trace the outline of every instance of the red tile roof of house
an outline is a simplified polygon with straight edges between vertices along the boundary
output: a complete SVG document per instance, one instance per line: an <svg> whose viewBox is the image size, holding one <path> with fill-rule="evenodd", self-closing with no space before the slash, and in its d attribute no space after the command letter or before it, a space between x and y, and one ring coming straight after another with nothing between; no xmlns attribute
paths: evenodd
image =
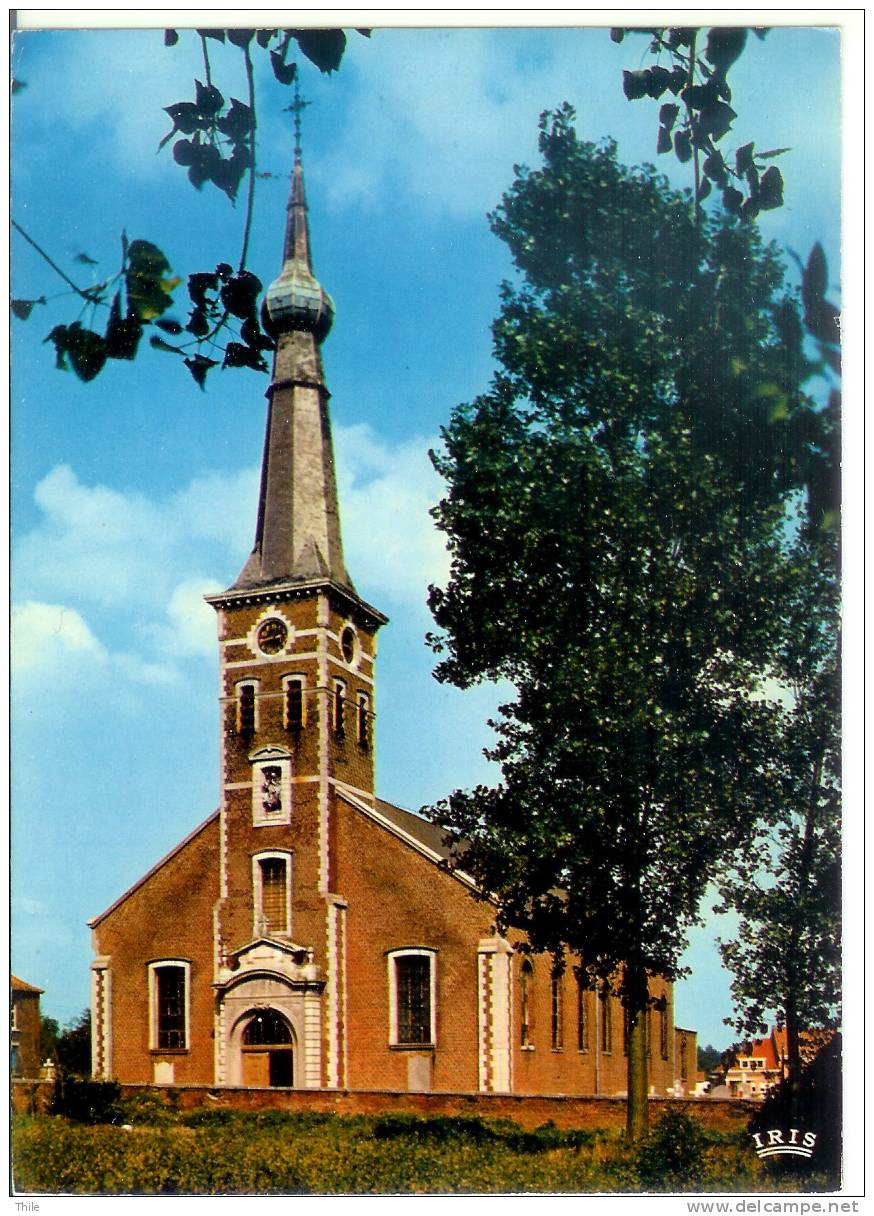
<svg viewBox="0 0 874 1216"><path fill-rule="evenodd" d="M44 990L38 987L32 985L20 979L14 975L11 975L11 987L13 991L34 993L35 994L41 994Z"/></svg>

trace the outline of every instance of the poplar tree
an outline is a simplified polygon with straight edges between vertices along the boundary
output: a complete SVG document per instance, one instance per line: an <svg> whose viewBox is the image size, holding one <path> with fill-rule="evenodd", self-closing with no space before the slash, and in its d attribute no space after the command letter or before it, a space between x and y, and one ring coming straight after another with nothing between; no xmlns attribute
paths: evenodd
<svg viewBox="0 0 874 1216"><path fill-rule="evenodd" d="M577 954L589 983L613 987L625 1006L628 1029L628 1136L636 1140L647 1128L646 1018L649 975L678 978L688 928L699 920L704 889L779 790L773 763L780 708L759 695L761 673L776 642L784 501L803 480L816 427L814 407L801 388L807 374L797 307L784 290L782 262L751 225L727 216L695 215L691 194L673 191L653 169L625 169L610 142L598 146L578 140L570 106L541 118L542 170L521 169L490 222L513 256L518 278L504 285L494 338L498 369L488 392L453 411L434 462L449 488L433 514L452 554L449 584L430 590L438 678L464 688L484 679L508 680L516 690L494 723L499 784L454 793L430 811L463 850L462 866L495 904L498 928L522 927L535 950Z"/></svg>

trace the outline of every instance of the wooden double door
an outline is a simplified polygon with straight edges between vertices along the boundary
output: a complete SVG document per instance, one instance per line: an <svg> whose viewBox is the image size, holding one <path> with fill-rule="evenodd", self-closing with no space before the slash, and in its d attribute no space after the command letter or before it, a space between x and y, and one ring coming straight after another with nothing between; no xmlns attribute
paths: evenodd
<svg viewBox="0 0 874 1216"><path fill-rule="evenodd" d="M243 1033L241 1049L242 1053L242 1084L247 1087L259 1088L276 1087L294 1087L294 1044L291 1029L285 1019L274 1010L255 1010Z"/></svg>

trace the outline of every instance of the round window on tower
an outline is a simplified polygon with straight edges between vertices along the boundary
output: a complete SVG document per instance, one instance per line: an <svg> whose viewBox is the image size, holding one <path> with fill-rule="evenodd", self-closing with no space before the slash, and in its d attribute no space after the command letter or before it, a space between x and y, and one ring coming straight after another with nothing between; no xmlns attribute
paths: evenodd
<svg viewBox="0 0 874 1216"><path fill-rule="evenodd" d="M270 655L277 654L285 648L288 638L288 629L284 622L277 618L270 618L262 623L258 628L256 638L259 649L264 653Z"/></svg>
<svg viewBox="0 0 874 1216"><path fill-rule="evenodd" d="M341 652L346 663L351 664L354 660L356 653L356 635L354 630L351 626L347 626L342 632L340 639Z"/></svg>

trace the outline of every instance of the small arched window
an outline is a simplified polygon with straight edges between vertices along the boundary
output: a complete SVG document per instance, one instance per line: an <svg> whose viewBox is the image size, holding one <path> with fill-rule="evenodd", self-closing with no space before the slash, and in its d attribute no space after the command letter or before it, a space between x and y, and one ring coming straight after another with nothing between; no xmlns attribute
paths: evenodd
<svg viewBox="0 0 874 1216"><path fill-rule="evenodd" d="M242 735L252 734L256 728L256 684L251 682L238 685L237 712L237 731Z"/></svg>
<svg viewBox="0 0 874 1216"><path fill-rule="evenodd" d="M345 715L344 715L346 695L346 687L343 681L337 680L334 683L333 702L333 731L335 736L339 738L343 737L345 733Z"/></svg>
<svg viewBox="0 0 874 1216"><path fill-rule="evenodd" d="M589 1052L589 994L583 978L578 975L577 980L577 1047L579 1052Z"/></svg>
<svg viewBox="0 0 874 1216"><path fill-rule="evenodd" d="M369 724L370 714L369 710L370 702L367 693L360 692L357 698L357 712L356 719L357 729L356 731L358 744L365 749L369 746Z"/></svg>
<svg viewBox="0 0 874 1216"><path fill-rule="evenodd" d="M520 972L521 1006L521 1025L520 1042L522 1047L531 1047L533 983L533 965L529 959L524 959L521 965Z"/></svg>
<svg viewBox="0 0 874 1216"><path fill-rule="evenodd" d="M296 676L286 677L284 684L285 694L285 727L291 731L299 731L304 725L304 681L302 677Z"/></svg>

